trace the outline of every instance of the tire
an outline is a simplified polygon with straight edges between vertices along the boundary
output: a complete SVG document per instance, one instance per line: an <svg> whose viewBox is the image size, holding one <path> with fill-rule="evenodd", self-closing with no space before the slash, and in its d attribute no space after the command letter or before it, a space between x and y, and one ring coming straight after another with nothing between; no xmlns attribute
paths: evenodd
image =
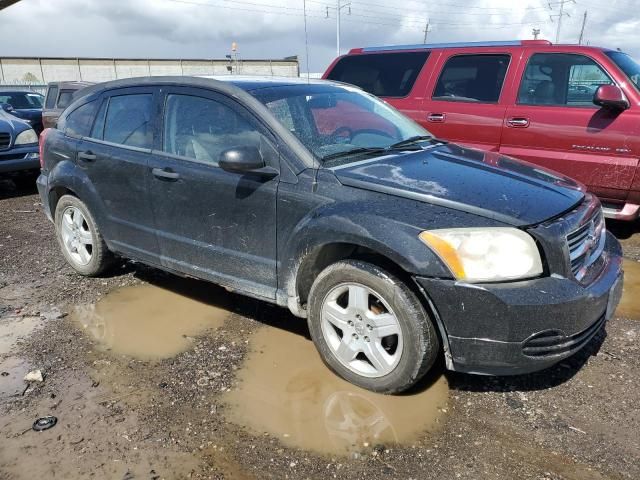
<svg viewBox="0 0 640 480"><path fill-rule="evenodd" d="M388 394L398 393L409 389L427 373L436 360L440 350L440 344L434 325L420 300L407 285L390 273L373 264L358 260L344 260L331 265L320 273L311 288L308 304L308 324L312 339L325 364L338 375L351 383L372 391Z"/></svg>
<svg viewBox="0 0 640 480"><path fill-rule="evenodd" d="M108 249L91 213L85 204L77 197L70 195L64 195L59 199L55 211L55 223L56 237L66 260L73 269L81 275L90 277L100 275L113 262L113 255Z"/></svg>

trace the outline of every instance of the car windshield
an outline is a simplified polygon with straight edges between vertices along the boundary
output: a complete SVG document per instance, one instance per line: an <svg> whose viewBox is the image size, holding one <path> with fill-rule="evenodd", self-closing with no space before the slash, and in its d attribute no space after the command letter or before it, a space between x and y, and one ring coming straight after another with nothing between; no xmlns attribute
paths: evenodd
<svg viewBox="0 0 640 480"><path fill-rule="evenodd" d="M42 108L43 102L43 96L39 94L35 93L11 92L0 92L0 103L10 104L15 109L33 109Z"/></svg>
<svg viewBox="0 0 640 480"><path fill-rule="evenodd" d="M640 90L640 64L629 55L618 51L611 51L606 53L629 78L637 89Z"/></svg>
<svg viewBox="0 0 640 480"><path fill-rule="evenodd" d="M336 165L358 160L363 155L381 154L388 150L401 147L405 149L418 148L418 143L432 139L429 132L382 101L356 88L329 84L312 84L269 87L255 90L250 93L267 106L277 119L289 130L319 159L325 164Z"/></svg>

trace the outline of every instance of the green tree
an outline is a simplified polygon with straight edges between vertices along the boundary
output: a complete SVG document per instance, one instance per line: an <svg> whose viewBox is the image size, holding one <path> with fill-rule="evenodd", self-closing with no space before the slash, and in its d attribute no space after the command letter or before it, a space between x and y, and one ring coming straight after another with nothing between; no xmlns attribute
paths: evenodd
<svg viewBox="0 0 640 480"><path fill-rule="evenodd" d="M28 72L22 77L21 81L25 83L40 83L41 81L37 76L30 72Z"/></svg>

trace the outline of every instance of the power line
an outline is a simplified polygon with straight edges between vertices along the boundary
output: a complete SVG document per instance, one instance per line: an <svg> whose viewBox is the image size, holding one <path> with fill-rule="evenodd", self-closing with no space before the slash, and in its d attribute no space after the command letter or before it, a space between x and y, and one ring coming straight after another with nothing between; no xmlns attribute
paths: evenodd
<svg viewBox="0 0 640 480"><path fill-rule="evenodd" d="M555 42L557 44L560 40L560 35L563 17L565 16L570 17L570 14L565 12L564 9L565 4L572 3L576 3L576 0L560 0L554 3L549 2L549 8L553 10L553 6L559 6L559 13L557 14L550 15L552 22L554 18L557 18L557 26Z"/></svg>
<svg viewBox="0 0 640 480"><path fill-rule="evenodd" d="M168 2L213 8L219 8L257 13L276 15L295 16L300 17L304 16L304 12L302 8L284 6L270 5L259 3L240 0L214 0L225 4L215 4L194 0L164 0ZM369 15L365 15L352 12L351 16L356 18L347 17L341 20L376 26L400 27L399 26L411 27L422 30L425 21L414 19L404 19L396 21L377 21L386 19L379 17ZM504 23L487 23L479 25L476 23L463 23L434 20L430 20L430 25L436 26L440 30L450 30L466 26L473 26L477 29L499 29L523 25L536 25L540 23L539 21L531 21ZM306 18L326 18L326 15L315 15L307 13ZM311 11L314 13L321 13L317 11ZM258 5L262 9L257 9Z"/></svg>

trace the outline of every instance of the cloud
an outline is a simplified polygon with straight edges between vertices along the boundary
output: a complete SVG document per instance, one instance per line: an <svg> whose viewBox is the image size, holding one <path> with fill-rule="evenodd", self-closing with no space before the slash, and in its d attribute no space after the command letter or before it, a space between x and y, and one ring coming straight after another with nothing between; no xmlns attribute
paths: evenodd
<svg viewBox="0 0 640 480"><path fill-rule="evenodd" d="M303 0L73 0L24 0L0 12L0 56L74 56L177 58L219 58L227 54L233 41L238 42L240 55L245 58L280 58L295 54L304 59ZM342 12L342 50L360 46L422 42L427 18L431 26L429 41L437 42L493 40L530 38L533 26L541 29L543 38L555 39L555 25L548 16L552 13L544 2L503 0L443 0L439 2L407 1L400 10L382 0L351 0L351 16L346 7ZM562 42L575 43L579 35L584 10L590 11L585 37L591 44L621 48L636 56L640 56L640 47L633 40L640 24L640 13L633 8L634 0L610 0L605 7L596 0L580 0L575 4L568 4L565 11L572 16L563 18ZM336 28L334 0L307 0L307 21L311 71L322 72L335 56Z"/></svg>

